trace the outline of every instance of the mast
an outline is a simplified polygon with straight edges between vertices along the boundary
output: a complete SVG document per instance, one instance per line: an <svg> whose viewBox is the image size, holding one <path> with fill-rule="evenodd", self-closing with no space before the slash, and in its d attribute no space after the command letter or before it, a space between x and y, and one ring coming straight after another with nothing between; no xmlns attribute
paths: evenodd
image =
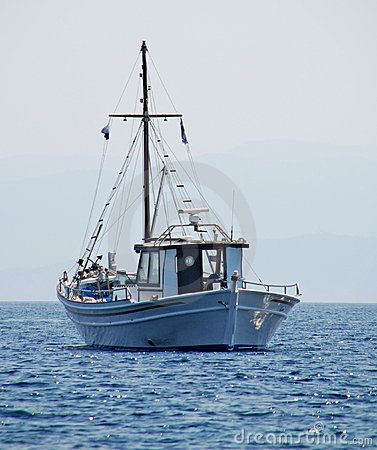
<svg viewBox="0 0 377 450"><path fill-rule="evenodd" d="M142 67L143 89L143 119L144 125L143 156L143 169L144 173L143 180L144 206L144 240L145 242L150 239L151 235L150 218L150 195L149 188L150 176L149 169L150 171L149 158L149 125L148 96L147 66L146 55L147 50L146 41L143 41L141 49L142 55Z"/></svg>
<svg viewBox="0 0 377 450"><path fill-rule="evenodd" d="M149 144L149 123L152 118L158 119L170 117L182 117L182 114L149 114L148 87L147 55L147 48L146 41L142 41L141 51L142 61L143 100L143 114L109 114L109 117L114 118L116 117L125 119L129 118L142 119L143 123L143 187L144 209L144 241L147 242L151 237L151 218L150 195L150 167Z"/></svg>

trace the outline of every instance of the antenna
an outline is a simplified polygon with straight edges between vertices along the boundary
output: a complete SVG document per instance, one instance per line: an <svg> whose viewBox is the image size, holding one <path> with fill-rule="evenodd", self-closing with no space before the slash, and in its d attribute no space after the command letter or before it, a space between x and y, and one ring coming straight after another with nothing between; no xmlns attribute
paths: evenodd
<svg viewBox="0 0 377 450"><path fill-rule="evenodd" d="M180 214L189 214L189 215L193 214L197 214L202 213L209 212L209 208L191 208L189 209L179 209L178 212Z"/></svg>
<svg viewBox="0 0 377 450"><path fill-rule="evenodd" d="M233 237L234 219L234 202L235 192L233 188L232 199L232 207L231 224L231 229L230 233L231 241L233 241Z"/></svg>

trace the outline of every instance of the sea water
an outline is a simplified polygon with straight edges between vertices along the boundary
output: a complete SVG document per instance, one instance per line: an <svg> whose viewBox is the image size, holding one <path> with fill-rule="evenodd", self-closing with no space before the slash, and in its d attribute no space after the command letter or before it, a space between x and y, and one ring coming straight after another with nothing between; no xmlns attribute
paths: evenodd
<svg viewBox="0 0 377 450"><path fill-rule="evenodd" d="M240 448L260 446L264 448L377 448L377 304L301 304L296 306L265 352L126 352L97 350L84 345L58 302L0 302L0 449L129 448Z"/></svg>

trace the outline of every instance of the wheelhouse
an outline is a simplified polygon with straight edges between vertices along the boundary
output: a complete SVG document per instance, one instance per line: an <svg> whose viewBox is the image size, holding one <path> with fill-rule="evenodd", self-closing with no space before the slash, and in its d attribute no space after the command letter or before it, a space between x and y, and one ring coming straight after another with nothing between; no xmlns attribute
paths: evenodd
<svg viewBox="0 0 377 450"><path fill-rule="evenodd" d="M175 242L156 245L152 243L140 244L134 246L135 251L140 254L136 280L138 288L138 301L146 300L217 289L226 288L235 270L242 276L242 257L243 249L249 247L247 243L234 241L228 242L215 241L217 242Z"/></svg>

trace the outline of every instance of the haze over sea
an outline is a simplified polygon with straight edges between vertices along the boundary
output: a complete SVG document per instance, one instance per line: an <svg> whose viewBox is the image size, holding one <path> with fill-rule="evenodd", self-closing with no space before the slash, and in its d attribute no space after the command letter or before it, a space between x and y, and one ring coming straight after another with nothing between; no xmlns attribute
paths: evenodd
<svg viewBox="0 0 377 450"><path fill-rule="evenodd" d="M328 448L335 443L344 448L377 448L377 369L375 361L377 342L375 327L377 319L377 304L301 304L293 310L266 351L225 353L177 352L126 352L95 350L84 345L58 302L0 302L1 354L0 379L0 449L125 448L241 448L261 443L266 448Z"/></svg>

